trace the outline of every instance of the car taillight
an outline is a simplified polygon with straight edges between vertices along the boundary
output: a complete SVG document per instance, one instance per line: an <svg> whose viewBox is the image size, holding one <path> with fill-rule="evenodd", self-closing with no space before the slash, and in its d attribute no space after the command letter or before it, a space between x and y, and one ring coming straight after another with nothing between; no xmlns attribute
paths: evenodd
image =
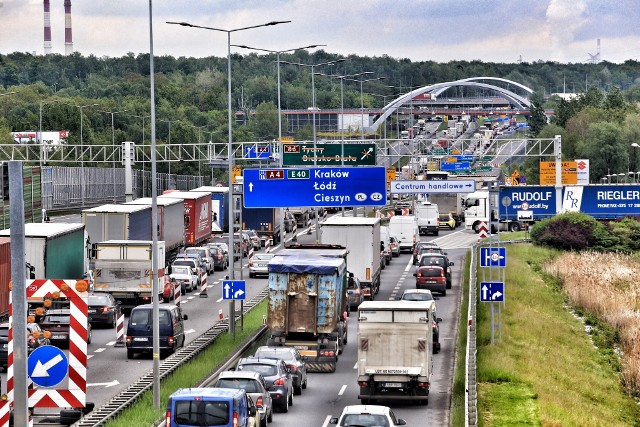
<svg viewBox="0 0 640 427"><path fill-rule="evenodd" d="M126 340L127 344L130 344L132 341L132 337L130 336L126 336Z"/></svg>
<svg viewBox="0 0 640 427"><path fill-rule="evenodd" d="M233 427L238 427L239 425L238 414L235 410L233 413Z"/></svg>
<svg viewBox="0 0 640 427"><path fill-rule="evenodd" d="M275 380L273 384L278 386L282 386L286 383L285 382L283 378L279 378Z"/></svg>
<svg viewBox="0 0 640 427"><path fill-rule="evenodd" d="M221 260L222 258L222 253L220 252L217 253L218 257L218 260Z"/></svg>
<svg viewBox="0 0 640 427"><path fill-rule="evenodd" d="M249 267L253 267L253 262L250 262L249 265Z"/></svg>
<svg viewBox="0 0 640 427"><path fill-rule="evenodd" d="M335 352L331 350L332 351L326 350L322 351L320 351L320 356L329 357L333 357L335 356Z"/></svg>
<svg viewBox="0 0 640 427"><path fill-rule="evenodd" d="M171 426L171 411L166 411L165 422L166 426L169 427Z"/></svg>
<svg viewBox="0 0 640 427"><path fill-rule="evenodd" d="M354 295L360 295L361 291L360 293L360 289L356 289L354 293L356 294Z"/></svg>
<svg viewBox="0 0 640 427"><path fill-rule="evenodd" d="M263 407L263 397L261 396L259 396L256 401L256 407L260 408Z"/></svg>
<svg viewBox="0 0 640 427"><path fill-rule="evenodd" d="M110 307L106 306L102 308L102 312L108 312L110 309Z"/></svg>
<svg viewBox="0 0 640 427"><path fill-rule="evenodd" d="M413 243L416 243L417 240L415 235L413 235Z"/></svg>
<svg viewBox="0 0 640 427"><path fill-rule="evenodd" d="M290 365L288 366L292 372L297 372L298 370L297 366L293 365Z"/></svg>
<svg viewBox="0 0 640 427"><path fill-rule="evenodd" d="M445 273L443 269L441 272L441 277L445 277Z"/></svg>
<svg viewBox="0 0 640 427"><path fill-rule="evenodd" d="M175 342L175 338L173 336L169 336L167 340L168 340L168 345L171 347L173 347Z"/></svg>

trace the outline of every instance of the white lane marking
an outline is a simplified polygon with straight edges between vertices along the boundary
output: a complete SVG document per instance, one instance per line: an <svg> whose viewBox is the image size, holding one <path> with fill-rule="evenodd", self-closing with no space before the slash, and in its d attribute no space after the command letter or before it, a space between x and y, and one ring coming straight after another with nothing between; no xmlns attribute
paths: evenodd
<svg viewBox="0 0 640 427"><path fill-rule="evenodd" d="M189 302L188 300L181 300L180 303L180 305L185 304Z"/></svg>
<svg viewBox="0 0 640 427"><path fill-rule="evenodd" d="M198 296L200 295L200 292L197 292L193 295Z"/></svg>
<svg viewBox="0 0 640 427"><path fill-rule="evenodd" d="M195 296L190 296L186 298L189 300L191 300L195 298Z"/></svg>
<svg viewBox="0 0 640 427"><path fill-rule="evenodd" d="M115 345L116 341L111 341L107 343L104 345L111 346Z"/></svg>
<svg viewBox="0 0 640 427"><path fill-rule="evenodd" d="M329 424L329 422L332 417L333 416L329 415L325 418L325 420L322 425L322 427L327 427Z"/></svg>
<svg viewBox="0 0 640 427"><path fill-rule="evenodd" d="M347 387L346 383L344 386L343 384L338 394L340 396L342 396L344 393Z"/></svg>
<svg viewBox="0 0 640 427"><path fill-rule="evenodd" d="M412 255L409 259L409 261L405 269L404 268L404 272L408 272L411 268L413 265L413 259Z"/></svg>
<svg viewBox="0 0 640 427"><path fill-rule="evenodd" d="M194 329L188 329L190 330L185 330L184 333L187 334L193 333L197 331Z"/></svg>
<svg viewBox="0 0 640 427"><path fill-rule="evenodd" d="M99 348L93 351L96 353L100 353L106 350L106 348Z"/></svg>
<svg viewBox="0 0 640 427"><path fill-rule="evenodd" d="M358 363L356 362L353 367L353 369L357 369L358 365Z"/></svg>
<svg viewBox="0 0 640 427"><path fill-rule="evenodd" d="M222 301L223 299L223 297L222 297L217 300L215 301L218 303Z"/></svg>
<svg viewBox="0 0 640 427"><path fill-rule="evenodd" d="M87 355L87 359L89 359L93 357L95 355L91 354L89 355Z"/></svg>
<svg viewBox="0 0 640 427"><path fill-rule="evenodd" d="M209 289L213 288L213 285L209 285L207 286Z"/></svg>

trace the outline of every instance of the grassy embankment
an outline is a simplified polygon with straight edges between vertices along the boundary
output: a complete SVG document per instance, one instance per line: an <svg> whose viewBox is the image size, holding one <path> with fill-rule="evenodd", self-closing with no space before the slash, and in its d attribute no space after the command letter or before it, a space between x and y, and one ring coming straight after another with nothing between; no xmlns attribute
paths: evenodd
<svg viewBox="0 0 640 427"><path fill-rule="evenodd" d="M237 322L236 336L235 340L227 333L222 334L212 345L189 362L179 368L169 377L161 383L161 408L156 410L153 404L153 395L151 391L144 394L136 403L126 410L116 419L106 424L107 427L152 426L165 414L165 406L169 395L180 388L192 387L212 372L228 355L236 350L240 344L257 331L262 325L262 316L266 314L266 302L262 302L244 317L244 328L241 332L239 328L240 323Z"/></svg>
<svg viewBox="0 0 640 427"><path fill-rule="evenodd" d="M571 263L560 253L528 244L508 245L505 298L507 302L501 310L501 329L493 346L490 342L489 304L478 303L478 417L480 426L540 425L545 426L638 426L640 418L640 408L623 387L622 380L629 382L631 378L623 376L612 346L618 333L594 315L586 315L585 322L595 326L590 336L586 333L584 321L573 314L567 305L586 304L575 299L580 289L588 290L590 301L602 300L606 295L592 292L588 289L600 281L595 270L586 268L589 263ZM559 260L549 272L566 271L565 278L574 277L572 300L565 293L568 287L561 287L558 280L544 272L543 265L553 258ZM456 418L454 425L463 425L464 417ZM609 264L615 261L607 254Z"/></svg>

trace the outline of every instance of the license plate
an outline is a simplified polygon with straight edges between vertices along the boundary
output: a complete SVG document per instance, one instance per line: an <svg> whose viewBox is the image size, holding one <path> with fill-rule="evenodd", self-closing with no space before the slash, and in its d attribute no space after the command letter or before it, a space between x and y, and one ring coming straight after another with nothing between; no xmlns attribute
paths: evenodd
<svg viewBox="0 0 640 427"><path fill-rule="evenodd" d="M257 264L258 267L265 267L268 265L264 264Z"/></svg>
<svg viewBox="0 0 640 427"><path fill-rule="evenodd" d="M8 344L3 344L2 348L7 348L8 346Z"/></svg>
<svg viewBox="0 0 640 427"><path fill-rule="evenodd" d="M65 335L52 335L52 339L65 339L68 337Z"/></svg>
<svg viewBox="0 0 640 427"><path fill-rule="evenodd" d="M89 312L87 313L92 314L94 314L98 311L94 309L92 311L91 309L87 311Z"/></svg>
<svg viewBox="0 0 640 427"><path fill-rule="evenodd" d="M135 337L134 336L133 341L144 342L148 341L148 338L144 337Z"/></svg>
<svg viewBox="0 0 640 427"><path fill-rule="evenodd" d="M428 280L424 282L426 283L433 284L437 282L434 280Z"/></svg>
<svg viewBox="0 0 640 427"><path fill-rule="evenodd" d="M388 388L400 388L402 387L402 383L384 383L384 386Z"/></svg>

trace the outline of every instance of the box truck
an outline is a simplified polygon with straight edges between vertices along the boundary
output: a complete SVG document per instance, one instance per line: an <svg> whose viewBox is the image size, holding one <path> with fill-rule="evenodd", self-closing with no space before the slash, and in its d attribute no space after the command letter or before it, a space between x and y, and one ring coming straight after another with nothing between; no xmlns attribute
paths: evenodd
<svg viewBox="0 0 640 427"><path fill-rule="evenodd" d="M185 244L188 246L198 246L207 241L211 235L211 193L206 192L184 191L176 191L158 196L158 198L181 199L183 200L185 212L184 219Z"/></svg>
<svg viewBox="0 0 640 427"><path fill-rule="evenodd" d="M152 240L151 209L150 205L127 205L107 204L100 206L83 210L82 213L82 220L88 235L89 240L92 245L98 242L109 240ZM92 252L91 259L95 253Z"/></svg>

